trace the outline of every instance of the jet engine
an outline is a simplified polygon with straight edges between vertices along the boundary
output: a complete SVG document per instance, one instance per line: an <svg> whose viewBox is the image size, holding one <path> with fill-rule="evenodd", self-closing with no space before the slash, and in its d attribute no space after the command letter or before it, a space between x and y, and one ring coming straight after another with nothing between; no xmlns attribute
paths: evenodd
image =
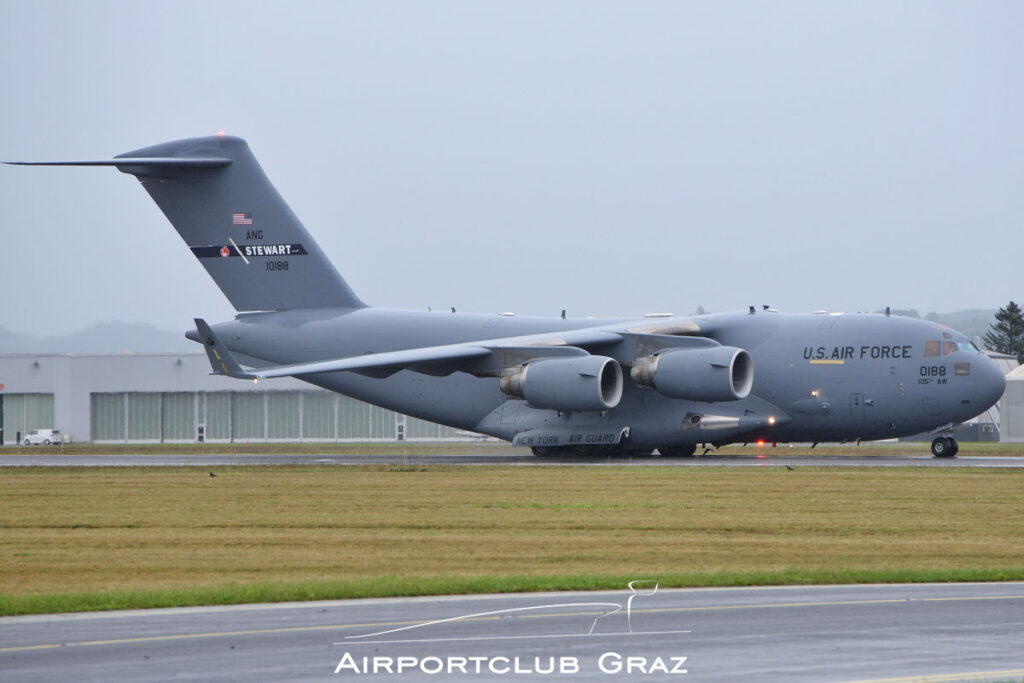
<svg viewBox="0 0 1024 683"><path fill-rule="evenodd" d="M600 411L612 409L617 406L622 396L623 384L621 367L617 361L610 357L588 355L569 358L540 359L506 370L500 381L500 388L506 395L526 399L533 407L569 411Z"/></svg>
<svg viewBox="0 0 1024 683"><path fill-rule="evenodd" d="M635 383L653 388L661 394L675 398L710 402L739 400L749 395L753 384L753 368L751 356L743 349L725 346L704 348L669 350L636 359L631 370L631 377Z"/></svg>

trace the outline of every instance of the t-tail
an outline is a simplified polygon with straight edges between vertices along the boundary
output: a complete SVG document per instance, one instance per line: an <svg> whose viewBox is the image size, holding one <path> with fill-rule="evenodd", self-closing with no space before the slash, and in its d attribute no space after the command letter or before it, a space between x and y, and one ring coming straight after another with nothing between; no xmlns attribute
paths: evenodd
<svg viewBox="0 0 1024 683"><path fill-rule="evenodd" d="M107 161L17 162L26 165L116 166L119 170L136 176L237 311L259 311L313 308L360 308L366 306L350 288L270 182L244 139L221 135L168 142L122 154Z"/></svg>

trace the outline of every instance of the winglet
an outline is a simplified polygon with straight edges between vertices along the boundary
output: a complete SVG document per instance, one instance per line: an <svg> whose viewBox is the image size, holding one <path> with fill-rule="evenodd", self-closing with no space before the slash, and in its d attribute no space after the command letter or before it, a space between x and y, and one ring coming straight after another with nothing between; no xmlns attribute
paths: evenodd
<svg viewBox="0 0 1024 683"><path fill-rule="evenodd" d="M231 353L216 336L206 322L202 319L194 319L202 343L210 361L214 375L225 375L233 378L246 379L256 379L256 375L243 370Z"/></svg>

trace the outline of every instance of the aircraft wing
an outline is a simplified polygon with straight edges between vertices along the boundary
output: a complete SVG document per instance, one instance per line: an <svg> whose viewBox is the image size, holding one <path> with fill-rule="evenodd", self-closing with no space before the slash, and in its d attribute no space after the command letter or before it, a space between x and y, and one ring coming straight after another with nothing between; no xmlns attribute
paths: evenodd
<svg viewBox="0 0 1024 683"><path fill-rule="evenodd" d="M487 356L492 352L488 349L470 344L456 344L447 346L425 347L407 350L369 354L359 356L291 365L283 365L251 370L255 379L260 379L341 371L358 371L385 376L402 369L413 368L418 365L466 361Z"/></svg>
<svg viewBox="0 0 1024 683"><path fill-rule="evenodd" d="M195 318L196 326L213 368L213 374L220 374L243 379L261 379L347 370L358 371L388 370L392 372L421 363L434 363L448 361L469 360L490 354L486 348L465 344L429 347L297 364L273 366L248 370L242 368L204 320Z"/></svg>
<svg viewBox="0 0 1024 683"><path fill-rule="evenodd" d="M213 373L237 378L254 380L342 371L352 371L377 377L386 377L401 370L407 369L434 375L446 375L459 370L480 376L499 376L502 369L534 359L589 355L588 348L601 348L611 353L618 347L628 347L628 357L633 357L633 349L649 349L718 345L709 339L698 337L682 337L649 333L619 325L614 328L600 327L401 350L303 363L243 369L203 319L195 319L197 329L211 362Z"/></svg>

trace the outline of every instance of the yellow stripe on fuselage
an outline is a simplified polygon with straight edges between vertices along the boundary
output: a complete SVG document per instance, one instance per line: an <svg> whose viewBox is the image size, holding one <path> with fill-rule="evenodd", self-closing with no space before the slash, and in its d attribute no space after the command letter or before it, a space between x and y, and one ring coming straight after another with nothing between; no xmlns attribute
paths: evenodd
<svg viewBox="0 0 1024 683"><path fill-rule="evenodd" d="M836 365L844 365L846 360L809 360L810 364Z"/></svg>

